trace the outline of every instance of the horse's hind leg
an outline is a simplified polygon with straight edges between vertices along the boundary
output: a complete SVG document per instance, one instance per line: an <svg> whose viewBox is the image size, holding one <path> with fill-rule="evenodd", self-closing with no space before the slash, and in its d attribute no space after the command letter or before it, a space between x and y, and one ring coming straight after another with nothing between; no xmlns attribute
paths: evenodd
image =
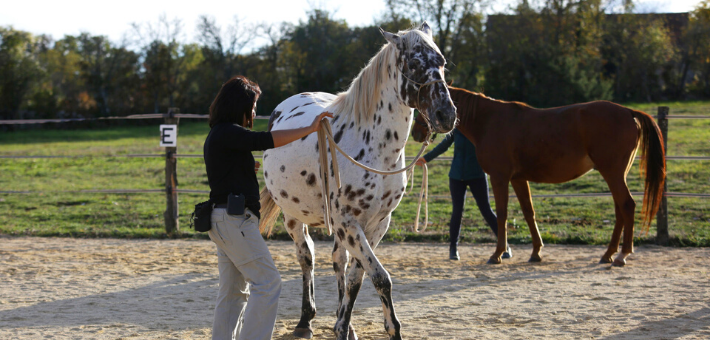
<svg viewBox="0 0 710 340"><path fill-rule="evenodd" d="M623 229L624 223L624 219L621 213L619 205L614 202L615 212L615 216L616 220L611 239L607 250L600 260L600 263L612 263L613 259L612 258L614 254L618 252L618 248L620 243L621 234Z"/></svg>
<svg viewBox="0 0 710 340"><path fill-rule="evenodd" d="M533 250L529 262L541 262L540 252L543 246L544 246L535 220L535 214L531 197L531 194L528 182L524 180L512 180L511 183L521 206L522 210L530 231L533 244Z"/></svg>
<svg viewBox="0 0 710 340"><path fill-rule="evenodd" d="M624 266L626 257L633 252L634 214L636 205L632 197L625 180L625 173L615 176L608 176L604 172L602 175L606 180L614 200L616 217L616 222L608 250L599 262L606 263L611 262L611 256L617 251L623 225L623 242L622 251L613 262L613 266Z"/></svg>
<svg viewBox="0 0 710 340"><path fill-rule="evenodd" d="M313 336L313 331L311 327L311 320L315 317L316 313L314 290L314 244L308 233L307 227L301 222L290 216L284 214L285 223L288 232L294 241L297 249L297 257L303 273L303 287L301 317L299 322L296 327L293 334L297 337L309 339Z"/></svg>

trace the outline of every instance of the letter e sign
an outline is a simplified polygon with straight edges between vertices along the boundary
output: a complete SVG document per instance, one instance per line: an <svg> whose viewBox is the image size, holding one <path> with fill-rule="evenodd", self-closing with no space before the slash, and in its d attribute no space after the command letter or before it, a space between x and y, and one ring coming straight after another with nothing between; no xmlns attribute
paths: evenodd
<svg viewBox="0 0 710 340"><path fill-rule="evenodd" d="M160 125L160 147L177 147L177 125Z"/></svg>

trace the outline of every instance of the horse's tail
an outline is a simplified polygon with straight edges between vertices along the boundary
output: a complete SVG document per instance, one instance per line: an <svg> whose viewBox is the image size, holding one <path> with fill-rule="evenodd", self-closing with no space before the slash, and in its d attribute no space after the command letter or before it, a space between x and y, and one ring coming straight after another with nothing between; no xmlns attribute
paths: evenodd
<svg viewBox="0 0 710 340"><path fill-rule="evenodd" d="M645 180L643 204L642 211L643 217L643 226L647 231L650 226L652 219L657 212L663 195L666 172L665 152L663 144L663 139L659 127L651 116L641 111L631 110L633 117L637 119L640 125L640 148L642 152L641 157L640 169L641 175L646 175Z"/></svg>
<svg viewBox="0 0 710 340"><path fill-rule="evenodd" d="M260 193L260 198L261 210L260 208L261 218L259 228L261 233L270 236L274 225L280 213L281 209L275 202L267 188L264 188Z"/></svg>

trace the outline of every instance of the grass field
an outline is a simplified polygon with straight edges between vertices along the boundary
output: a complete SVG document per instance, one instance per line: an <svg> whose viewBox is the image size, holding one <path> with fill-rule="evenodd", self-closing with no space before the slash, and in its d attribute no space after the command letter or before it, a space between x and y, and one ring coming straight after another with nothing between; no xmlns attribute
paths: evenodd
<svg viewBox="0 0 710 340"><path fill-rule="evenodd" d="M99 189L162 189L164 185L164 158L129 158L120 156L132 154L161 154L165 151L158 146L158 121L152 126L99 128L88 130L30 129L0 133L0 156L48 155L77 156L72 158L0 159L0 192L29 191L33 193L0 193L0 233L10 235L137 238L142 237L166 238L162 214L165 209L164 193L107 194L66 192ZM559 243L607 244L613 227L614 213L611 197L593 198L534 198L537 219L545 243ZM669 228L673 244L687 246L710 246L710 200L706 198L687 198L669 197ZM422 233L412 232L417 198L405 198L394 213L391 227L384 239L392 241L447 240L450 199L429 199L430 226ZM669 120L669 156L710 156L710 120L690 119ZM710 161L668 160L668 190L673 192L710 193ZM598 172L592 172L579 179L561 185L531 183L532 194L593 193L609 191ZM201 154L203 142L209 129L204 121L184 120L180 124L178 139L178 154ZM208 190L202 158L178 158L179 189ZM462 242L494 241L494 237L478 213L475 203L469 196L464 214ZM509 235L511 243L527 243L531 238L516 199L509 201ZM448 196L448 160L435 160L430 164L429 195ZM181 232L171 237L206 237L187 228L193 204L207 199L205 194L179 194ZM670 106L670 115L710 115L710 103L706 102L662 103ZM627 178L632 191L643 191L637 161ZM655 233L655 221L647 234L637 228L637 241L652 243ZM412 158L421 146L410 139L407 146L407 155ZM630 105L655 115L657 104ZM640 222L641 197L637 197L637 223ZM256 129L264 130L266 120L256 120ZM317 238L328 238L320 229L311 233ZM415 173L415 188L418 188L421 173L418 169ZM274 237L287 237L283 231ZM452 156L452 148L443 156Z"/></svg>

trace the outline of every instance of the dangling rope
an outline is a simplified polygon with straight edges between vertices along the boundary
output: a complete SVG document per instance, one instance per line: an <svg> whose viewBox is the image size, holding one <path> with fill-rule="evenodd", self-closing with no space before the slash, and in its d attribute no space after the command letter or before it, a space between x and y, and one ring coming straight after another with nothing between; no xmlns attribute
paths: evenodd
<svg viewBox="0 0 710 340"><path fill-rule="evenodd" d="M356 165L368 171L383 175L392 175L407 171L411 169L412 185L413 187L413 168L429 144L431 135L431 125L428 117L425 115L422 116L427 124L428 130L426 138L419 153L409 165L402 169L393 171L383 171L372 168L360 163L351 157L340 148L334 140L330 123L326 120L321 121L321 125L318 131L318 143L319 151L320 171L322 182L322 193L324 201L324 222L327 226L329 235L332 235L332 225L330 215L330 207L329 186L327 168L327 144L330 144L331 160L332 158L331 168L334 173L336 183L338 190L341 186L338 163L335 151L336 149L349 160ZM425 217L423 231L425 230L428 224L428 169L426 164L422 166L423 172L422 187L421 187L417 210L415 225L415 231L419 232L418 226L421 207L422 197L425 201ZM443 79L430 81L425 83L419 83L406 76L401 69L400 74L409 81L419 86L417 93L416 107L422 115L419 103L421 89L426 86L440 82L446 83Z"/></svg>
<svg viewBox="0 0 710 340"><path fill-rule="evenodd" d="M409 165L401 169L392 171L384 171L375 169L358 162L341 149L334 140L331 127L328 120L323 120L318 131L318 139L320 171L322 183L322 194L325 202L324 211L324 221L328 228L329 235L332 235L332 225L330 219L330 207L329 186L327 169L328 159L327 152L327 147L330 146L331 160L331 166L336 182L337 188L341 187L339 172L339 168L335 151L336 149L347 159L359 167L371 172L382 175L392 175L407 171L411 169L413 174L413 168L429 144L429 139L431 132L429 131L426 139L417 155ZM426 165L424 165L423 177L418 206L417 211L417 218L414 229L418 231L418 226L422 197L428 196L427 187L428 182ZM424 221L425 229L428 222L428 204L426 204L425 223Z"/></svg>

